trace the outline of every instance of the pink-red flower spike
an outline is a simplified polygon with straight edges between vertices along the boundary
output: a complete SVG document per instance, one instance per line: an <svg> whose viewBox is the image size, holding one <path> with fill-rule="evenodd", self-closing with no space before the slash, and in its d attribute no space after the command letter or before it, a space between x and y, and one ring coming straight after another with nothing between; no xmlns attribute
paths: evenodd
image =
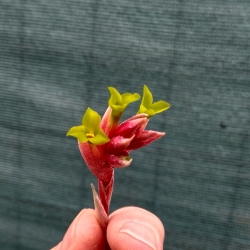
<svg viewBox="0 0 250 250"><path fill-rule="evenodd" d="M145 129L150 117L167 109L171 106L166 101L160 101L153 103L153 97L146 85L144 85L142 101L138 113L120 124L119 123L121 117L126 107L132 102L137 101L140 97L137 93L133 94L129 93L120 94L114 87L108 87L111 95L108 103L109 105L102 119L94 110L88 108L82 119L82 125L73 127L68 131L67 135L77 137L79 149L84 160L89 169L98 178L98 184L99 198L92 184L93 195L95 207L100 223L105 231L106 229L110 203L113 190L114 180L114 168L123 168L129 166L132 161L129 155L130 151L140 148L162 137L165 133Z"/></svg>

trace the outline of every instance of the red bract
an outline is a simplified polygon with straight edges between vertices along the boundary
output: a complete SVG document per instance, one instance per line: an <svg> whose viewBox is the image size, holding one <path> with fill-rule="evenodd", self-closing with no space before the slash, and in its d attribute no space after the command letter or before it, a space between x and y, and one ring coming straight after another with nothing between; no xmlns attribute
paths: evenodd
<svg viewBox="0 0 250 250"><path fill-rule="evenodd" d="M132 160L129 155L130 151L144 146L162 137L165 133L144 130L145 127L148 121L148 114L138 114L125 121L108 133L107 135L110 139L110 141L102 145L94 145L87 142L83 143L79 142L79 147L81 154L90 170L98 179L99 192L100 198L105 210L108 215L109 206L111 197L114 178L114 168L123 168L128 166L131 164ZM100 125L105 133L108 122L104 122ZM103 120L105 121L109 120L104 115ZM110 112L106 112L106 116L110 114Z"/></svg>
<svg viewBox="0 0 250 250"><path fill-rule="evenodd" d="M95 207L98 217L104 228L107 223L109 208L114 182L114 168L123 168L129 166L132 161L129 155L130 151L138 149L162 137L165 133L145 129L150 117L169 108L169 104L163 101L153 103L152 93L144 85L143 99L138 113L120 124L119 123L120 118L124 110L128 104L139 99L139 94L134 94L126 93L122 95L114 88L109 88L111 95L109 102L109 106L101 120L96 112L88 108L82 120L82 125L71 128L67 135L71 135L78 138L78 144L81 154L89 169L98 179L99 198L92 186L94 198Z"/></svg>

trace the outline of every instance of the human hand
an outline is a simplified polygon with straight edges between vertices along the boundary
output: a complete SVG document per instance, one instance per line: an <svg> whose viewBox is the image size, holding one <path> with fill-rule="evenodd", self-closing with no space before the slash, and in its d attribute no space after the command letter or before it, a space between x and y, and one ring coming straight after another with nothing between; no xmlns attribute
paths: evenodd
<svg viewBox="0 0 250 250"><path fill-rule="evenodd" d="M109 216L110 220L107 228L106 237L98 222L96 215L95 210L91 209L83 209L74 220L68 229L62 241L58 245L50 250L131 250L163 250L164 232L164 228L158 217L146 210L136 207L124 207L114 212Z"/></svg>

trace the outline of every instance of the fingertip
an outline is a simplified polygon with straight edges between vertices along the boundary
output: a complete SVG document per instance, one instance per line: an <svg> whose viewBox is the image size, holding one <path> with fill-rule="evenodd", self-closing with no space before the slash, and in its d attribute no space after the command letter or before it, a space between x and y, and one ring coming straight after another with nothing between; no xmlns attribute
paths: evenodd
<svg viewBox="0 0 250 250"><path fill-rule="evenodd" d="M90 250L95 249L103 249L103 245L105 245L105 237L103 232L97 220L95 210L91 209L83 209L77 216L72 223L68 229L63 239L53 250L77 250L86 249Z"/></svg>
<svg viewBox="0 0 250 250"><path fill-rule="evenodd" d="M58 245L57 245L54 247L49 250L60 250L60 247L62 242L59 242Z"/></svg>
<svg viewBox="0 0 250 250"><path fill-rule="evenodd" d="M148 211L141 208L135 207L127 207L120 209L111 214L110 219L107 230L107 239L110 246L112 250L134 250L138 249L143 250L159 250L163 249L164 234L164 228L162 222L153 214Z"/></svg>

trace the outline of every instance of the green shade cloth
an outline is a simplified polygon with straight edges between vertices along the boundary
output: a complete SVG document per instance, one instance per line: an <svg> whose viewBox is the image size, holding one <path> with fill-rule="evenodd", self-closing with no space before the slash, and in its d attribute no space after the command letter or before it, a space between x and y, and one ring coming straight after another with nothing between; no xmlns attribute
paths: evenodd
<svg viewBox="0 0 250 250"><path fill-rule="evenodd" d="M155 100L164 100L172 104L169 110L153 117L149 125L150 129L167 132L162 139L132 154L133 161L130 167L115 171L115 187L111 205L111 212L123 206L140 206L156 214L162 221L167 232L164 249L173 250L219 250L250 249L250 45L250 6L248 0L225 1L141 0L108 1L94 0L70 1L0 0L0 210L0 250L37 250L48 249L60 241L70 223L83 207L93 207L90 183L97 183L81 158L75 139L65 136L71 126L81 124L81 117L89 106L100 114L104 113L109 97L108 86L113 86L121 92L142 93L143 84L147 85L154 95ZM124 119L136 113L140 102L134 102L125 112Z"/></svg>

